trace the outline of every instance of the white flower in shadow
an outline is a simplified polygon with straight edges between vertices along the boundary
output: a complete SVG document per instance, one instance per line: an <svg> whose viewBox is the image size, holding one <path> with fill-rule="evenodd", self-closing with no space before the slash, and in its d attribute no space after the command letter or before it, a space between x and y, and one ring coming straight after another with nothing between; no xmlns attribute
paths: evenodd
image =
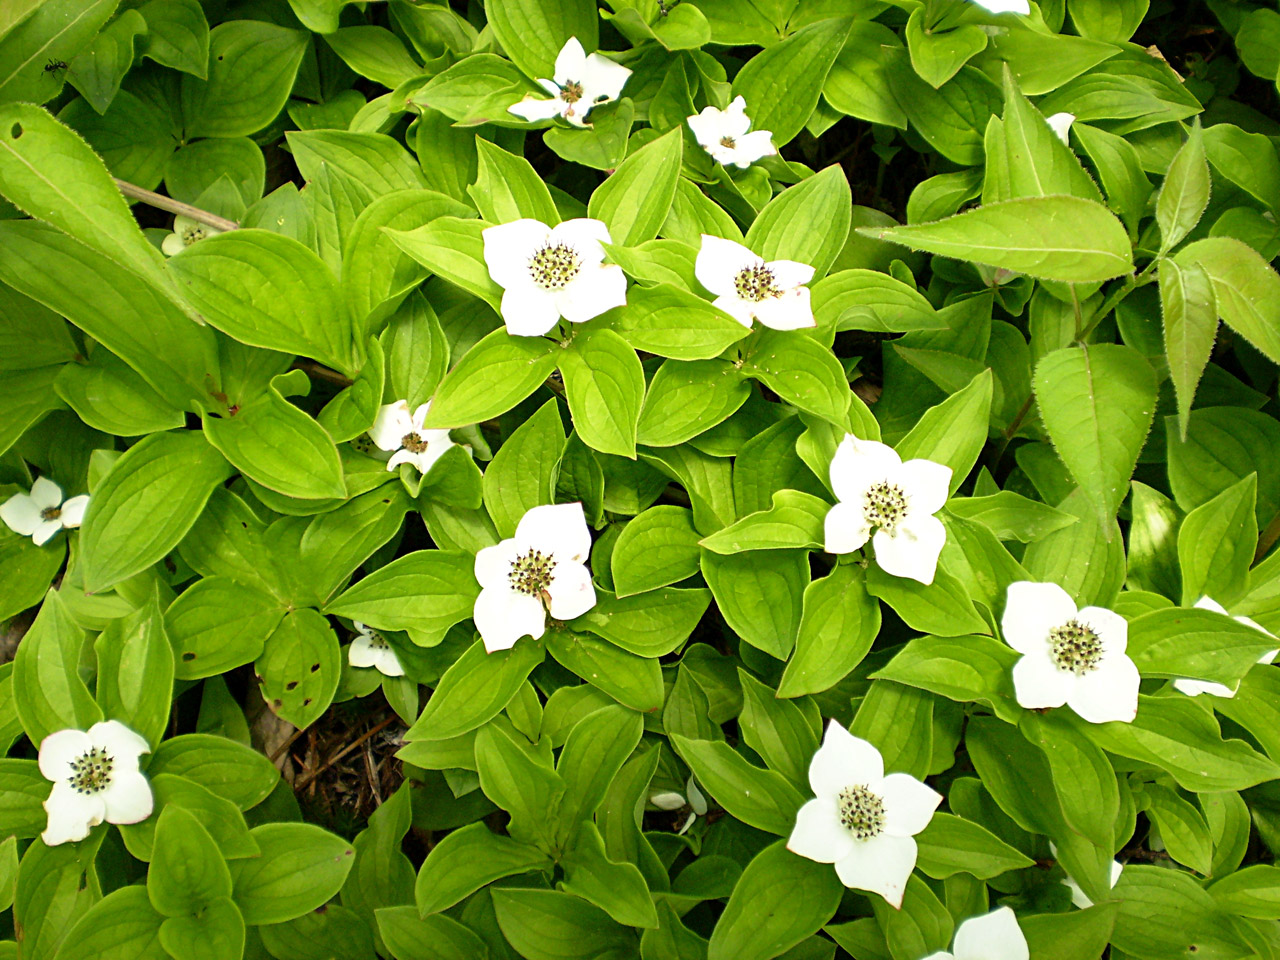
<svg viewBox="0 0 1280 960"><path fill-rule="evenodd" d="M66 729L47 735L39 745L38 764L41 774L55 785L43 805L49 817L41 839L49 846L85 839L92 827L101 823L130 824L145 820L153 810L153 798L149 782L139 771L138 757L151 749L144 739L119 721L107 720L93 725L86 731Z"/></svg>
<svg viewBox="0 0 1280 960"><path fill-rule="evenodd" d="M64 501L62 490L57 484L45 477L40 477L35 480L29 494L16 493L0 505L0 519L14 532L23 536L30 536L37 547L49 541L59 530L80 527L89 501L89 495L80 495Z"/></svg>
<svg viewBox="0 0 1280 960"><path fill-rule="evenodd" d="M587 126L586 118L593 107L616 100L632 71L598 53L587 55L577 37L571 37L562 48L555 61L553 79L538 79L537 83L551 95L553 99L539 99L530 95L508 108L511 113L531 122L562 116L574 126Z"/></svg>

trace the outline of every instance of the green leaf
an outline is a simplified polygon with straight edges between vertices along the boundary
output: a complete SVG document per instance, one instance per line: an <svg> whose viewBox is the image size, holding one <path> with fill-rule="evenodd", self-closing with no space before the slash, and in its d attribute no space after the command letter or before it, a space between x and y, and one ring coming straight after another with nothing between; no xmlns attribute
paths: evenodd
<svg viewBox="0 0 1280 960"><path fill-rule="evenodd" d="M597 587L597 604L593 609L570 623L574 630L588 630L639 656L656 657L670 653L682 645L692 632L710 603L712 593L704 589L680 589L666 587L618 599Z"/></svg>
<svg viewBox="0 0 1280 960"><path fill-rule="evenodd" d="M1209 596L1221 603L1230 603L1242 593L1248 583L1249 571L1259 541L1255 507L1257 476L1252 474L1212 499L1192 510L1182 522L1178 532L1178 553L1181 572L1183 606L1190 606L1203 596Z"/></svg>
<svg viewBox="0 0 1280 960"><path fill-rule="evenodd" d="M623 704L637 711L648 713L660 709L663 699L662 676L657 660L636 655L588 634L575 634L568 631L555 631L548 635L547 648L557 662Z"/></svg>
<svg viewBox="0 0 1280 960"><path fill-rule="evenodd" d="M557 466L565 447L565 437L556 399L545 403L510 435L498 450L484 474L483 483L485 505L500 536L506 538L512 537L519 521L530 508L553 503Z"/></svg>
<svg viewBox="0 0 1280 960"><path fill-rule="evenodd" d="M1075 515L1079 522L1049 535L1027 547L1023 557L1023 565L1033 579L1058 583L1081 605L1110 606L1124 582L1126 573L1125 546L1115 519L1100 522L1096 511L1081 489L1077 489L1058 506L1065 512Z"/></svg>
<svg viewBox="0 0 1280 960"><path fill-rule="evenodd" d="M1159 284L1162 311L1165 349L1177 398L1180 431L1184 439L1197 386L1209 361L1217 333L1217 304L1211 279L1203 267L1195 261L1180 265L1172 259L1163 259L1159 267Z"/></svg>
<svg viewBox="0 0 1280 960"><path fill-rule="evenodd" d="M501 46L530 79L552 78L555 59L569 38L576 38L588 52L594 51L598 43L598 18L594 5L584 0L491 0L485 12L491 28Z"/></svg>
<svg viewBox="0 0 1280 960"><path fill-rule="evenodd" d="M1222 908L1235 915L1265 920L1280 920L1280 867L1266 864L1253 864L1215 881L1209 888L1209 893Z"/></svg>
<svg viewBox="0 0 1280 960"><path fill-rule="evenodd" d="M214 28L210 34L209 74L207 80L184 73L181 85L182 116L186 119L185 137L234 137L251 135L266 127L284 108L310 39L306 33L258 20L232 19Z"/></svg>
<svg viewBox="0 0 1280 960"><path fill-rule="evenodd" d="M424 646L434 646L440 642L450 627L470 617L479 589L473 574L474 561L470 555L459 551L419 550L402 556L380 568L351 586L325 608L327 613L351 618L383 630L407 630L414 642Z"/></svg>
<svg viewBox="0 0 1280 960"><path fill-rule="evenodd" d="M717 357L730 346L746 337L751 331L695 294L667 283L658 283L651 287L633 286L628 290L626 304L609 312L613 327L632 348L677 360L709 360Z"/></svg>
<svg viewBox="0 0 1280 960"><path fill-rule="evenodd" d="M915 249L961 260L968 260L1046 280L1081 283L1097 282L1128 274L1133 268L1129 238L1120 221L1098 202L1077 197L1049 196L1014 199L989 204L934 223L888 228L858 228L859 234L897 243Z"/></svg>
<svg viewBox="0 0 1280 960"><path fill-rule="evenodd" d="M262 653L253 666L261 682L261 692L272 712L298 728L306 728L328 709L337 689L342 669L342 656L337 638L326 619L313 609L289 610L266 641Z"/></svg>
<svg viewBox="0 0 1280 960"><path fill-rule="evenodd" d="M486 795L509 814L508 832L513 839L535 845L546 852L555 852L554 820L545 813L557 806L565 790L565 784L552 767L547 753L531 746L525 736L501 718L482 727L476 734L474 750L475 763L480 785Z"/></svg>
<svg viewBox="0 0 1280 960"><path fill-rule="evenodd" d="M135 958L139 960L164 960L168 955L159 942L158 935L164 918L154 910L148 901L147 890L135 884L115 890L87 909L65 933L63 948L57 950L56 955L61 960L101 960L105 958ZM29 945L23 955L54 957L54 952L37 952ZM24 943L33 943L29 934Z"/></svg>
<svg viewBox="0 0 1280 960"><path fill-rule="evenodd" d="M948 30L933 31L925 28L924 8L916 8L908 19L905 34L912 64L917 74L935 88L940 87L948 80L967 62L987 46L988 37L978 25L968 24Z"/></svg>
<svg viewBox="0 0 1280 960"><path fill-rule="evenodd" d="M922 637L909 641L886 666L871 675L873 679L884 679L926 690L959 702L980 701L989 705L1004 719L1015 722L1020 713L1014 700L1010 673L1019 655L1004 644L989 637L974 635L953 638Z"/></svg>
<svg viewBox="0 0 1280 960"><path fill-rule="evenodd" d="M615 542L610 560L615 588L619 598L629 597L678 582L696 574L699 569L699 535L693 525L691 510L669 504L649 508L627 523Z"/></svg>
<svg viewBox="0 0 1280 960"><path fill-rule="evenodd" d="M261 849L260 857L236 860L230 864L234 889L233 898L248 924L281 923L303 915L323 905L339 891L354 863L354 850L344 839L314 825L301 823L268 823L252 829L251 834Z"/></svg>
<svg viewBox="0 0 1280 960"><path fill-rule="evenodd" d="M927 410L913 428L895 447L903 461L919 458L931 460L951 468L950 492L954 493L968 476L984 445L987 436L994 381L989 369L976 374L964 388L957 391L940 404Z"/></svg>
<svg viewBox="0 0 1280 960"><path fill-rule="evenodd" d="M1212 237L1194 242L1178 252L1175 259L1179 266L1199 265L1208 276L1214 295L1218 317L1274 362L1280 362L1280 298L1280 277L1259 254L1246 244L1231 237Z"/></svg>
<svg viewBox="0 0 1280 960"><path fill-rule="evenodd" d="M785 660L792 649L801 619L804 589L808 585L810 574L807 550L772 550L720 555L704 549L701 562L702 572L721 612L731 629L747 642L780 660Z"/></svg>
<svg viewBox="0 0 1280 960"><path fill-rule="evenodd" d="M477 180L467 190L480 213L481 219L494 224L504 224L522 218L532 218L550 226L558 224L561 219L547 186L525 158L514 155L482 138L477 136L478 164Z"/></svg>
<svg viewBox="0 0 1280 960"><path fill-rule="evenodd" d="M501 415L534 392L554 370L562 358L554 342L541 338L512 337L502 328L490 333L473 346L438 386L426 423L427 428L449 428L469 425Z"/></svg>
<svg viewBox="0 0 1280 960"><path fill-rule="evenodd" d="M1033 861L986 829L978 824L944 812L936 812L922 832L916 835L918 850L918 868L925 874L936 879L944 879L960 874L966 874L982 880L991 879L1009 871L1032 866Z"/></svg>
<svg viewBox="0 0 1280 960"><path fill-rule="evenodd" d="M642 444L655 447L675 446L701 434L733 415L751 396L751 385L731 362L717 359L698 361L668 360L657 370L647 390L638 426L637 440Z"/></svg>
<svg viewBox="0 0 1280 960"><path fill-rule="evenodd" d="M1020 92L1007 65L1004 74L1005 109L1002 128L1003 158L1008 182L995 199L1006 200L1023 197L1040 197L1056 195L1069 195L1101 202L1102 197L1092 179L1087 175L1069 146L1061 140L1048 124L1044 117Z"/></svg>
<svg viewBox="0 0 1280 960"><path fill-rule="evenodd" d="M796 813L805 799L788 780L776 772L756 767L723 741L690 740L677 734L670 734L671 743L693 772L699 784L731 815L751 826L782 836L789 835L794 825Z"/></svg>
<svg viewBox="0 0 1280 960"><path fill-rule="evenodd" d="M1041 415L1057 452L1096 509L1100 520L1105 523L1115 515L1127 492L1128 483L1153 420L1157 392L1154 373L1146 359L1134 348L1122 345L1101 344L1079 347L1068 347L1045 356L1035 370L1035 391Z"/></svg>
<svg viewBox="0 0 1280 960"><path fill-rule="evenodd" d="M1226 914L1188 873L1159 867L1130 864L1122 873L1113 891L1113 897L1121 902L1112 939L1112 947L1133 955L1160 956L1248 956L1252 951L1237 937ZM1170 923L1168 918L1176 918L1176 923Z"/></svg>
<svg viewBox="0 0 1280 960"><path fill-rule="evenodd" d="M1200 125L1197 120L1192 126L1188 140L1173 157L1156 202L1156 217L1161 233L1161 253L1166 253L1184 239L1198 223L1209 203L1211 187L1211 179Z"/></svg>
<svg viewBox="0 0 1280 960"><path fill-rule="evenodd" d="M548 890L501 888L493 890L492 897L498 925L506 939L527 960L623 960L636 955L636 938L630 930L612 920L604 911L569 893Z"/></svg>
<svg viewBox="0 0 1280 960"><path fill-rule="evenodd" d="M717 554L734 554L752 550L804 548L821 548L824 541L823 526L826 515L831 508L827 501L802 491L784 489L774 492L770 509L753 513L701 541L702 546Z"/></svg>
<svg viewBox="0 0 1280 960"><path fill-rule="evenodd" d="M1084 910L1031 916L1021 915L1018 920L1034 956L1048 960L1091 960L1105 951L1106 945L1111 938L1119 906L1111 902L1094 906Z"/></svg>
<svg viewBox="0 0 1280 960"><path fill-rule="evenodd" d="M178 807L190 813L213 838L222 856L227 859L256 856L261 851L250 835L245 819L236 804L187 778L166 773L148 771L157 815L170 806ZM121 836L129 853L141 860L150 861L155 851L155 837L159 816L154 815L136 824L120 825Z"/></svg>
<svg viewBox="0 0 1280 960"><path fill-rule="evenodd" d="M593 192L588 205L588 216L603 221L608 228L613 243L625 247L632 247L656 238L671 209L680 172L683 142L681 132L673 130L647 144L633 153Z"/></svg>
<svg viewBox="0 0 1280 960"><path fill-rule="evenodd" d="M778 697L791 697L819 693L834 686L857 666L870 649L881 623L879 604L867 591L864 571L855 564L838 565L825 577L811 581L804 589L802 612L794 653L788 661L778 688Z"/></svg>
<svg viewBox="0 0 1280 960"><path fill-rule="evenodd" d="M378 931L387 949L395 960L487 960L489 955L485 942L468 927L443 915L419 917L417 908L410 906L381 907L375 911Z"/></svg>
<svg viewBox="0 0 1280 960"><path fill-rule="evenodd" d="M756 333L741 369L744 373L762 382L787 402L802 410L837 424L844 424L850 401L849 381L844 369L832 352L814 339L794 333L764 329Z"/></svg>
<svg viewBox="0 0 1280 960"><path fill-rule="evenodd" d="M114 99L126 74L133 65L135 39L148 33L147 22L137 10L127 10L122 12L100 31L91 44L70 62L67 79L97 112L105 113Z"/></svg>
<svg viewBox="0 0 1280 960"><path fill-rule="evenodd" d="M98 666L96 697L106 719L119 720L151 744L159 744L168 724L173 695L174 651L166 632L157 594L149 603L125 617L111 621L94 643Z"/></svg>
<svg viewBox="0 0 1280 960"><path fill-rule="evenodd" d="M643 369L634 350L621 336L611 330L603 329L576 335L559 357L559 367L564 380L565 394L577 433L587 445L598 451L634 459L637 428L645 390Z"/></svg>
<svg viewBox="0 0 1280 960"><path fill-rule="evenodd" d="M562 860L566 875L563 890L581 897L608 913L612 919L625 926L657 929L659 922L653 899L642 874L635 864L627 862L614 862L608 858L603 841L593 821L583 820L574 845Z"/></svg>
<svg viewBox="0 0 1280 960"><path fill-rule="evenodd" d="M817 931L834 916L844 890L830 865L816 863L793 854L779 841L763 849L747 865L713 931L707 953L708 960L765 960L779 956Z"/></svg>
<svg viewBox="0 0 1280 960"><path fill-rule="evenodd" d="M1138 803L1159 831L1167 852L1173 860L1206 875L1212 870L1213 846L1208 827L1199 811L1175 791L1159 784L1145 784Z"/></svg>
<svg viewBox="0 0 1280 960"><path fill-rule="evenodd" d="M920 582L887 574L877 564L867 567L867 589L870 594L883 600L913 629L938 636L961 636L967 634L990 634L990 628L974 609L972 601L962 583L944 569L938 569L931 585L926 586Z"/></svg>
<svg viewBox="0 0 1280 960"><path fill-rule="evenodd" d="M154 749L148 770L150 776L166 773L192 780L217 795L233 802L243 811L265 800L280 781L279 773L265 756L247 746L225 737L197 733L171 737Z"/></svg>
<svg viewBox="0 0 1280 960"><path fill-rule="evenodd" d="M509 650L489 654L478 638L444 674L418 720L405 735L405 741L449 739L476 729L503 710L533 670L544 659L544 647L536 641L522 640Z"/></svg>
<svg viewBox="0 0 1280 960"><path fill-rule="evenodd" d="M210 30L203 9L197 0L149 0L137 9L145 19L148 31L146 48L143 55L162 65L202 78L207 75Z"/></svg>
<svg viewBox="0 0 1280 960"><path fill-rule="evenodd" d="M36 618L15 655L13 674L14 702L24 729L32 743L37 745L49 734L67 728L84 730L103 716L77 672L85 633L75 624L58 594L50 589Z"/></svg>
<svg viewBox="0 0 1280 960"><path fill-rule="evenodd" d="M241 584L227 577L213 576L200 579L181 594L166 611L165 624L177 660L176 677L187 680L211 676L254 661L260 656L266 637L270 636L284 615L284 607L281 602L255 586Z"/></svg>
<svg viewBox="0 0 1280 960"><path fill-rule="evenodd" d="M1255 664L1260 656L1275 648L1269 635L1210 610L1171 608L1151 611L1133 619L1130 624L1127 652L1144 675L1172 678L1191 677L1233 685Z"/></svg>
<svg viewBox="0 0 1280 960"><path fill-rule="evenodd" d="M535 847L492 832L482 823L473 823L452 832L443 838L429 852L418 874L415 891L415 898L418 912L425 917L447 909L495 880L539 870L549 870L552 864L548 856Z"/></svg>
<svg viewBox="0 0 1280 960"><path fill-rule="evenodd" d="M767 261L783 259L809 264L815 268L814 280L822 280L846 244L851 218L851 191L843 169L838 165L832 165L774 197L754 219L746 238L746 245ZM812 230L813 223L824 223L824 230Z"/></svg>
<svg viewBox="0 0 1280 960"><path fill-rule="evenodd" d="M92 361L85 363L68 363L63 366L54 385L57 394L90 426L108 433L126 436L138 436L182 427L186 421L181 409L170 404L124 362L107 351L97 351Z"/></svg>
<svg viewBox="0 0 1280 960"><path fill-rule="evenodd" d="M952 515L984 524L998 539L1032 542L1058 530L1068 527L1077 522L1076 518L1058 509L1007 490L1001 490L994 494L951 499L946 509Z"/></svg>
<svg viewBox="0 0 1280 960"><path fill-rule="evenodd" d="M58 96L62 86L61 77L49 73L45 68L49 62L69 62L88 44L115 11L118 0L47 0L41 3L8 5L0 15L6 22L0 32L0 102L21 101L44 103Z"/></svg>
<svg viewBox="0 0 1280 960"><path fill-rule="evenodd" d="M1110 851L1115 845L1116 822L1120 812L1120 797L1116 782L1116 774L1109 759L1080 729L1053 712L1042 715L1029 710L1021 717L1020 726L1026 739L1041 749L1049 765L1053 785L1067 826L1104 851Z"/></svg>
<svg viewBox="0 0 1280 960"><path fill-rule="evenodd" d="M769 768L784 775L794 784L804 786L807 782L807 771L811 758L818 748L820 733L818 725L810 720L796 703L777 698L776 692L742 669L738 668L738 678L742 688L744 700L739 722L744 742L764 759Z"/></svg>
<svg viewBox="0 0 1280 960"><path fill-rule="evenodd" d="M167 805L158 817L155 835L155 851L148 871L146 889L153 909L167 917L198 914L215 900L232 895L232 880L227 865L211 835L191 813L179 806Z"/></svg>

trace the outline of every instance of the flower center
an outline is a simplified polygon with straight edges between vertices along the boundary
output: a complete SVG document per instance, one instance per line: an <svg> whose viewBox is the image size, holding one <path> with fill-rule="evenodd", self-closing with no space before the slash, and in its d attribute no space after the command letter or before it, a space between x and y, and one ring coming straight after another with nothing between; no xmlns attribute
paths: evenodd
<svg viewBox="0 0 1280 960"><path fill-rule="evenodd" d="M1066 623L1049 631L1050 658L1059 669L1080 676L1097 669L1102 657L1102 643L1097 633L1087 625L1081 624L1078 620L1072 619Z"/></svg>
<svg viewBox="0 0 1280 960"><path fill-rule="evenodd" d="M202 226L197 224L184 228L181 235L184 245L188 246L202 239L206 236L205 230Z"/></svg>
<svg viewBox="0 0 1280 960"><path fill-rule="evenodd" d="M553 581L556 562L553 556L532 548L514 560L509 571L509 582L512 589L529 596L537 597L547 590Z"/></svg>
<svg viewBox="0 0 1280 960"><path fill-rule="evenodd" d="M890 534L894 534L896 527L906 516L907 506L905 495L900 487L887 481L883 481L869 488L864 495L865 500L864 511L867 523L872 526L878 526Z"/></svg>
<svg viewBox="0 0 1280 960"><path fill-rule="evenodd" d="M842 789L838 796L838 810L840 823L858 840L869 840L883 833L885 820L885 812L883 799L871 791L864 785L854 785Z"/></svg>
<svg viewBox="0 0 1280 960"><path fill-rule="evenodd" d="M565 102L569 104L577 103L583 96L583 88L581 83L577 81L569 81L561 86L559 97Z"/></svg>
<svg viewBox="0 0 1280 960"><path fill-rule="evenodd" d="M42 520L47 521L58 519L61 514L61 507L47 507L41 511L40 516Z"/></svg>
<svg viewBox="0 0 1280 960"><path fill-rule="evenodd" d="M412 453L417 454L426 451L428 447L428 443L420 437L419 433L411 432L403 436L401 440L401 446Z"/></svg>
<svg viewBox="0 0 1280 960"><path fill-rule="evenodd" d="M580 270L581 262L575 250L566 244L561 243L554 245L547 244L534 253L530 260L530 273L535 283L547 290L561 290L576 277Z"/></svg>
<svg viewBox="0 0 1280 960"><path fill-rule="evenodd" d="M380 650L390 649L390 645L383 635L379 632L367 629L365 635L373 649Z"/></svg>
<svg viewBox="0 0 1280 960"><path fill-rule="evenodd" d="M107 755L105 749L98 747L93 747L79 758L71 762L72 775L69 779L69 783L77 792L88 795L99 793L112 783L113 758Z"/></svg>
<svg viewBox="0 0 1280 960"><path fill-rule="evenodd" d="M737 296L742 300L756 302L781 295L781 291L776 286L773 273L765 263L761 262L742 269L736 277L734 283Z"/></svg>
<svg viewBox="0 0 1280 960"><path fill-rule="evenodd" d="M734 149L736 146L736 139L730 136L724 136L719 141L720 145L729 149Z"/></svg>

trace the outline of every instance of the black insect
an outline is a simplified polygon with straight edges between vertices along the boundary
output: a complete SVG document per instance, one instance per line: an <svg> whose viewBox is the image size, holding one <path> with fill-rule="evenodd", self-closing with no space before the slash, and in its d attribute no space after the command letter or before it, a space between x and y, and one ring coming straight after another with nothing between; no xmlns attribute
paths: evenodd
<svg viewBox="0 0 1280 960"><path fill-rule="evenodd" d="M50 58L42 70L47 74L52 74L58 71L67 69L68 65L65 61L57 59Z"/></svg>

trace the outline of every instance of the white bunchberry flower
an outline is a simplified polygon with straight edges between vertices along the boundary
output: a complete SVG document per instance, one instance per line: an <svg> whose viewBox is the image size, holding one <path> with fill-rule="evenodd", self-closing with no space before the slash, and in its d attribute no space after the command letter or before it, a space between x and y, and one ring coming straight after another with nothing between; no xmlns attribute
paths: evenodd
<svg viewBox="0 0 1280 960"><path fill-rule="evenodd" d="M1178 678L1173 681L1173 687L1183 693L1190 696L1206 694L1223 698L1234 698L1240 684L1230 687L1220 683L1189 678ZM1224 615L1230 615L1225 608L1208 596L1203 596L1194 604L1195 608L1207 610ZM1234 620L1274 638L1272 634L1259 624L1248 617L1234 616ZM1271 664L1280 653L1280 649L1266 652L1258 659L1257 664Z"/></svg>
<svg viewBox="0 0 1280 960"><path fill-rule="evenodd" d="M1080 909L1087 909L1093 905L1093 901L1085 893L1075 879L1069 875L1059 882L1070 890L1072 904ZM1120 862L1113 860L1109 872L1109 888L1115 887L1123 871L1123 866ZM1056 846L1051 843L1050 848L1053 855L1057 856Z"/></svg>
<svg viewBox="0 0 1280 960"><path fill-rule="evenodd" d="M942 523L935 515L948 500L951 468L923 458L902 462L898 454L888 445L847 435L835 452L830 469L831 486L839 502L828 511L825 521L825 551L840 555L859 550L871 539L877 564L887 573L931 585L947 533Z"/></svg>
<svg viewBox="0 0 1280 960"><path fill-rule="evenodd" d="M222 233L222 230L180 214L175 216L173 232L163 238L161 246L162 252L167 256L174 256L182 252L189 246L205 238Z"/></svg>
<svg viewBox="0 0 1280 960"><path fill-rule="evenodd" d="M31 536L34 543L38 546L48 542L59 530L80 527L89 499L89 495L81 495L67 499L64 503L62 490L55 482L43 476L36 479L29 494L19 493L12 496L0 505L0 518L14 532L22 536Z"/></svg>
<svg viewBox="0 0 1280 960"><path fill-rule="evenodd" d="M938 951L928 956L924 960L1029 960L1030 953L1028 943L1017 921L1015 913L1008 907L1001 907L987 914L970 918L961 923L956 933L952 952Z"/></svg>
<svg viewBox="0 0 1280 960"><path fill-rule="evenodd" d="M553 329L561 317L573 323L585 322L626 302L626 278L620 266L603 263L605 253L602 244L612 242L607 226L602 221L578 217L550 227L534 219L522 219L483 230L484 258L491 278L504 288L500 311L509 334L520 336L541 336Z"/></svg>
<svg viewBox="0 0 1280 960"><path fill-rule="evenodd" d="M1026 709L1058 708L1066 704L1083 719L1091 723L1130 722L1136 717L1140 676L1135 664L1127 655L1127 621L1115 612L1095 605L1079 609L1067 592L1057 584L1020 581L1009 585L1002 627L1006 643L1023 655L1012 669L1017 702Z"/></svg>
<svg viewBox="0 0 1280 960"><path fill-rule="evenodd" d="M704 816L708 809L705 797L697 787L694 777L690 776L686 784L687 796L676 791L665 791L651 794L648 801L660 810L672 812L686 809L686 815L676 835L682 835L689 830L698 816Z"/></svg>
<svg viewBox="0 0 1280 960"><path fill-rule="evenodd" d="M49 846L85 839L91 827L101 823L130 824L145 820L153 810L153 797L149 783L139 770L138 757L151 749L144 739L119 721L107 720L93 725L86 731L66 729L47 735L39 745L38 764L41 774L55 785L43 805L48 815L47 826L41 837Z"/></svg>
<svg viewBox="0 0 1280 960"><path fill-rule="evenodd" d="M511 648L523 635L538 639L545 631L547 614L561 622L581 616L596 605L596 595L585 562L590 552L591 540L581 502L533 507L520 519L513 537L479 551L475 559L474 575L482 588L474 604L473 618L488 653Z"/></svg>
<svg viewBox="0 0 1280 960"><path fill-rule="evenodd" d="M884 774L882 755L872 744L853 735L832 719L809 767L809 783L816 797L801 807L786 847L796 854L821 863L834 863L839 880L847 887L878 893L895 908L900 908L905 886L918 858L915 836L927 826L943 797L934 790L907 773Z"/></svg>
<svg viewBox="0 0 1280 960"><path fill-rule="evenodd" d="M1028 0L971 0L978 6L994 14L1013 13L1023 15L1029 15L1031 11Z"/></svg>
<svg viewBox="0 0 1280 960"><path fill-rule="evenodd" d="M411 412L405 399L381 407L369 432L369 437L379 449L394 453L387 462L387 470L393 470L403 463L410 463L424 476L436 461L453 445L448 429L425 429L423 425L430 408L430 401L419 406Z"/></svg>
<svg viewBox="0 0 1280 960"><path fill-rule="evenodd" d="M695 263L695 275L702 286L715 295L714 305L749 329L755 319L765 326L777 330L791 330L816 326L810 301L810 290L805 285L814 277L814 267L791 260L765 261L746 247L730 240L703 234Z"/></svg>
<svg viewBox="0 0 1280 960"><path fill-rule="evenodd" d="M751 122L745 113L746 105L744 97L738 95L725 111L709 105L698 114L687 118L687 122L697 141L714 160L726 166L732 164L743 170L765 156L775 155L777 151L771 140L772 133L766 130L750 131Z"/></svg>
<svg viewBox="0 0 1280 960"><path fill-rule="evenodd" d="M531 122L562 116L575 126L587 126L586 118L592 108L617 99L632 71L598 53L587 55L577 37L570 37L556 58L553 79L538 79L537 83L551 95L553 99L539 99L530 95L508 108L511 113Z"/></svg>
<svg viewBox="0 0 1280 960"><path fill-rule="evenodd" d="M363 668L374 667L385 676L399 677L404 675L404 670L394 649L381 633L358 621L352 621L357 633L348 648L349 663L352 667Z"/></svg>
<svg viewBox="0 0 1280 960"><path fill-rule="evenodd" d="M1071 127L1075 120L1075 115L1065 112L1059 112L1047 118L1047 122L1054 132L1064 144L1070 144L1069 134Z"/></svg>

